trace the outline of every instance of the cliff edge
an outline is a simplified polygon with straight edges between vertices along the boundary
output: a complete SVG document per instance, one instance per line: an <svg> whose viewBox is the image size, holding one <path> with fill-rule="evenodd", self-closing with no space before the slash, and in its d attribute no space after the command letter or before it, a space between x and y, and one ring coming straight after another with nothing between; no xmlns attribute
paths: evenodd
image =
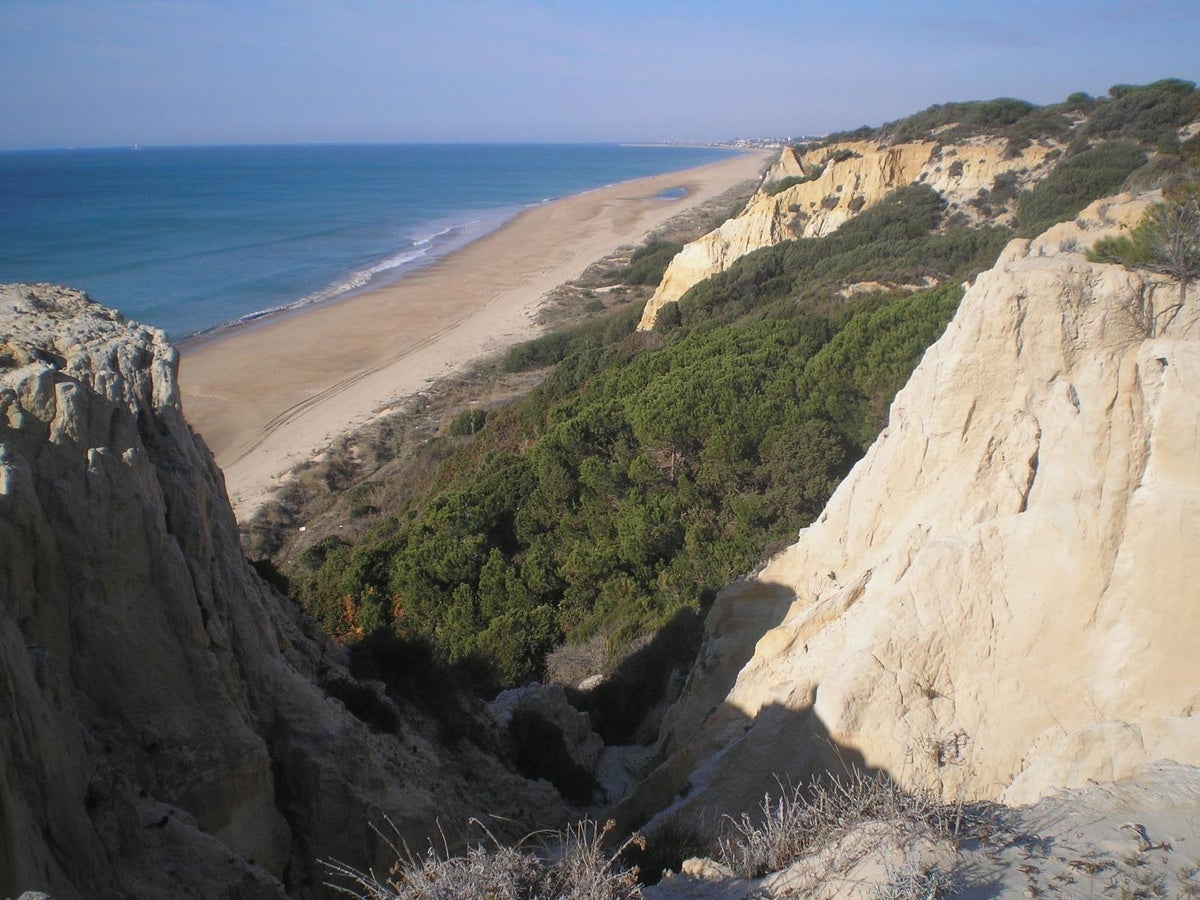
<svg viewBox="0 0 1200 900"><path fill-rule="evenodd" d="M955 318L895 399L887 428L799 540L756 575L722 592L709 616L707 643L659 741L658 765L621 810L629 819L750 809L777 778L796 780L852 762L946 796L1030 803L1054 789L1123 778L1138 766L1161 759L1200 765L1200 660L1191 644L1200 622L1195 586L1200 574L1200 312L1193 292L1179 316L1157 318L1179 293L1175 282L1085 260L1082 250L1099 238L1136 222L1147 201L1124 197L1098 203L1034 241L1016 240L967 292Z"/></svg>
<svg viewBox="0 0 1200 900"><path fill-rule="evenodd" d="M638 326L640 330L652 330L662 307L681 298L692 286L730 267L738 259L751 252L791 239L824 237L901 186L917 183L928 185L944 197L951 209L976 220L979 212L967 202L992 188L1000 176L1011 179L1013 185L1024 187L1044 177L1056 156L1051 142L1035 143L1013 154L1000 138L977 137L955 144L921 141L879 147L874 141L837 142L802 152L787 146L767 172L760 187L742 212L682 249L670 263Z"/></svg>
<svg viewBox="0 0 1200 900"><path fill-rule="evenodd" d="M0 696L4 696L0 754L0 897L35 888L61 897L310 896L322 891L320 860L334 858L359 866L391 863L385 839L371 829L391 818L401 838L420 849L440 816L452 830L486 810L540 824L562 809L550 787L518 778L468 740L451 741L414 712L395 708L379 686L354 681L335 647L245 563L219 469L183 418L176 379L177 354L161 332L126 321L76 291L44 285L0 286ZM389 722L371 729L322 688L335 683Z"/></svg>

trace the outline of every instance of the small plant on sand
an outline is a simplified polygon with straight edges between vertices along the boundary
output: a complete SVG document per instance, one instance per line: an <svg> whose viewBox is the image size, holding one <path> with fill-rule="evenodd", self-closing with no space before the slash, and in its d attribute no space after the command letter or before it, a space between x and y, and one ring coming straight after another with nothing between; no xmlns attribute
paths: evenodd
<svg viewBox="0 0 1200 900"><path fill-rule="evenodd" d="M538 898L562 900L628 900L642 896L635 869L628 869L618 860L632 848L644 845L639 834L632 835L611 853L603 846L616 824L610 820L603 825L586 819L557 834L534 833L513 846L504 846L480 820L470 820L483 831L487 840L469 848L462 856L451 856L445 846L441 854L432 846L421 856L391 845L397 860L384 878L330 860L324 864L340 883L326 882L337 893L366 900L531 900Z"/></svg>
<svg viewBox="0 0 1200 900"><path fill-rule="evenodd" d="M1173 202L1169 201L1151 206L1138 226L1127 235L1112 237L1099 241L1088 254L1090 261L1113 262L1166 275L1177 281L1179 288L1178 302L1157 313L1149 324L1148 336L1152 337L1168 324L1183 307L1191 282L1200 276L1200 204L1193 194Z"/></svg>
<svg viewBox="0 0 1200 900"><path fill-rule="evenodd" d="M875 900L936 900L940 898L952 896L953 882L950 877L934 869L911 862L889 873L888 881L877 888L874 894Z"/></svg>
<svg viewBox="0 0 1200 900"><path fill-rule="evenodd" d="M974 829L975 817L960 805L943 804L926 792L907 793L887 777L852 770L847 776L784 789L782 783L777 801L765 794L757 816L726 817L726 833L719 838L720 860L742 878L752 878L778 871L863 824L879 822L893 828L899 835L923 835L954 840Z"/></svg>

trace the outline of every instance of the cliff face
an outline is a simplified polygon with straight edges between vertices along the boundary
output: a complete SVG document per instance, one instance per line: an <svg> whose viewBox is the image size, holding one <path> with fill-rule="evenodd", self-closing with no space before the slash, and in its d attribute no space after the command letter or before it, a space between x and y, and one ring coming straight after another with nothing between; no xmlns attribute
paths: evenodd
<svg viewBox="0 0 1200 900"><path fill-rule="evenodd" d="M758 249L792 239L824 236L898 187L919 182L938 190L953 208L974 215L967 203L982 190L991 190L997 176L1009 173L1022 186L1043 176L1048 166L1047 159L1053 148L1035 144L1012 156L1006 156L1006 141L980 138L945 146L932 142L915 142L882 148L868 141L838 143L800 154L788 146L765 176L762 186L739 215L725 222L718 229L685 246L666 269L663 280L647 305L638 328L647 330L653 327L661 307L678 299L695 284L729 268L736 259ZM773 186L793 176L811 179L773 193Z"/></svg>
<svg viewBox="0 0 1200 900"><path fill-rule="evenodd" d="M125 322L77 292L41 285L0 287L0 695L4 697L0 747L0 896L39 888L63 896L270 896L315 893L323 877L318 860L336 858L359 866L389 862L382 840L370 828L389 816L412 846L421 848L439 816L453 828L482 811L470 800L534 820L560 809L556 796L516 778L466 742L451 751L427 724L405 716L387 733L370 730L316 684L352 683L335 649L246 565L219 471L182 416L175 376L177 355L160 332ZM472 769L490 789L464 788Z"/></svg>
<svg viewBox="0 0 1200 900"><path fill-rule="evenodd" d="M1200 624L1200 553L1200 314L1193 291L1186 309L1156 334L1150 319L1177 297L1177 285L1112 266L1088 263L1076 249L1138 218L1144 201L1102 201L1035 241L1013 241L994 268L977 278L944 336L932 347L893 404L888 427L832 498L822 516L759 574L722 592L710 616L707 644L661 738L658 767L625 806L626 815L639 818L666 807L730 811L751 807L776 777L797 778L850 761L882 770L903 783L961 795L1028 803L1054 788L1122 778L1137 765L1162 758L1200 764L1200 659L1192 644Z"/></svg>

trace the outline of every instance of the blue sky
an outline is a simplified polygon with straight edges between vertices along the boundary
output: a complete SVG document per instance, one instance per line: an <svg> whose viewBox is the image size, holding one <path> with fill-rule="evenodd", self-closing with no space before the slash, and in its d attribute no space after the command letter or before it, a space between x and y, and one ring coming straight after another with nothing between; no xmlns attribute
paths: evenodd
<svg viewBox="0 0 1200 900"><path fill-rule="evenodd" d="M938 102L1008 96L1051 103L1078 89L1100 96L1114 83L1142 83L1168 76L1200 81L1200 0L952 0L869 1L865 0L636 0L145 0L0 0L0 148L327 141L499 141L716 140L740 136L790 136L881 123Z"/></svg>

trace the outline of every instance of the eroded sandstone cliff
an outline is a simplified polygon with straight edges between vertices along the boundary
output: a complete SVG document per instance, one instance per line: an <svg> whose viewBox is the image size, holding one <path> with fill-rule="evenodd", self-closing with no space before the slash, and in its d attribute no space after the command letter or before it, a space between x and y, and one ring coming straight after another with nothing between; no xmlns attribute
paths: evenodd
<svg viewBox="0 0 1200 900"><path fill-rule="evenodd" d="M324 875L319 861L334 858L359 866L391 862L376 825L388 831L385 816L418 851L439 820L453 832L473 814L506 813L533 825L561 815L560 800L546 785L521 781L470 741L444 737L426 720L391 703L378 687L353 681L334 647L244 562L219 469L183 418L176 380L177 355L161 332L126 322L74 291L44 285L0 287L0 842L0 897L40 888L61 897L271 896L316 894ZM373 731L317 685L339 684L393 723Z"/></svg>
<svg viewBox="0 0 1200 900"><path fill-rule="evenodd" d="M999 176L1009 176L1014 186L1025 186L1046 174L1054 148L1038 142L1012 154L1005 139L976 137L955 145L924 141L881 147L871 141L840 142L799 153L787 146L765 176L761 187L740 214L682 249L670 263L656 292L647 304L638 328L652 329L662 306L680 299L693 285L728 268L739 258L755 250L787 240L828 235L859 212L875 204L896 188L913 183L927 184L945 197L950 208L972 217L978 216L968 203L982 191L991 191ZM807 179L781 189L791 179Z"/></svg>
<svg viewBox="0 0 1200 900"><path fill-rule="evenodd" d="M1030 802L1054 788L1122 778L1138 765L1162 758L1200 765L1200 658L1192 647L1200 622L1200 553L1200 310L1194 290L1178 316L1160 315L1178 295L1176 284L1111 265L1089 263L1079 250L1137 219L1146 201L1127 198L1095 203L1078 218L1032 241L1017 240L967 292L956 317L893 403L888 427L800 539L755 576L724 591L711 612L706 646L660 740L658 766L623 808L629 818L749 809L774 782L854 762L948 795Z"/></svg>

